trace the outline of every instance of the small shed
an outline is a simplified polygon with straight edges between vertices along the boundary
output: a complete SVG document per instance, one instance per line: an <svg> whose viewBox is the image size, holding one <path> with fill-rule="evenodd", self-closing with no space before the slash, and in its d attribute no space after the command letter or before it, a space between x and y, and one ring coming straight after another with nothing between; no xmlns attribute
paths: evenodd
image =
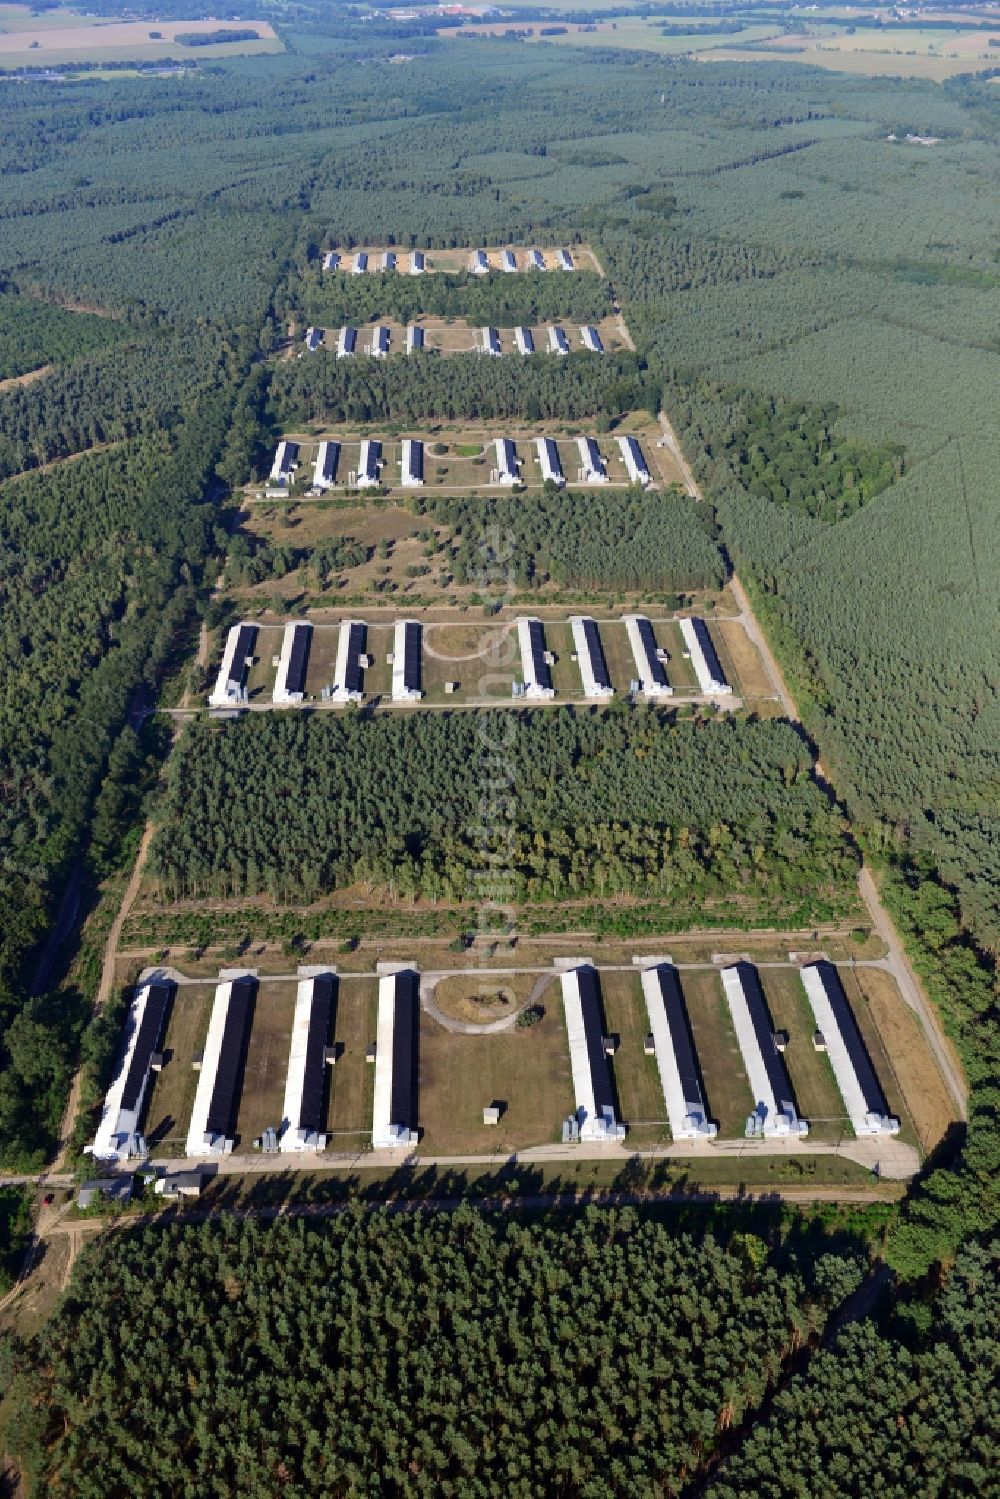
<svg viewBox="0 0 1000 1499"><path fill-rule="evenodd" d="M374 1064L376 1059L376 1043L372 1042L366 1048L366 1063L370 1064Z"/></svg>
<svg viewBox="0 0 1000 1499"><path fill-rule="evenodd" d="M499 1124L501 1116L501 1110L500 1106L494 1103L483 1108L483 1121L484 1125L494 1126Z"/></svg>
<svg viewBox="0 0 1000 1499"><path fill-rule="evenodd" d="M616 1033L613 1033L603 1036L602 1041L603 1049L606 1056L614 1056L617 1052L620 1042L620 1036Z"/></svg>
<svg viewBox="0 0 1000 1499"><path fill-rule="evenodd" d="M205 1179L204 1174L196 1169L191 1171L179 1172L161 1178L156 1182L154 1190L158 1194L168 1199L187 1198L198 1198L203 1190Z"/></svg>
<svg viewBox="0 0 1000 1499"><path fill-rule="evenodd" d="M813 1042L814 1050L818 1052L827 1052L826 1040L822 1031L818 1029L813 1033Z"/></svg>
<svg viewBox="0 0 1000 1499"><path fill-rule="evenodd" d="M651 1032L645 1035L643 1050L646 1056L655 1056L655 1039L653 1033Z"/></svg>
<svg viewBox="0 0 1000 1499"><path fill-rule="evenodd" d="M787 1031L783 1030L777 1030L773 1032L773 1041L775 1049L778 1053L784 1053L789 1043L789 1035Z"/></svg>

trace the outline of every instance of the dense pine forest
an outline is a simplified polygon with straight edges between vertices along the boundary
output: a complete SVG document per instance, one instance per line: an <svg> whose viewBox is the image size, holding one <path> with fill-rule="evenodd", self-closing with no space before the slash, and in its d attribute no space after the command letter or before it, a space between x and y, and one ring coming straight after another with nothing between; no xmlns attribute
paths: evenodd
<svg viewBox="0 0 1000 1499"><path fill-rule="evenodd" d="M538 714L508 715L523 794L514 841L523 896L637 890L847 892L862 848L970 1081L969 1122L946 1139L863 1254L837 1237L817 1251L789 1209L789 1241L738 1233L722 1207L716 1232L609 1212L536 1223L476 1216L163 1226L110 1235L85 1253L54 1319L26 1344L2 1337L8 1440L36 1489L77 1494L312 1493L390 1483L399 1492L613 1493L983 1495L994 1493L1000 1058L996 965L1000 942L1000 677L998 486L1000 92L988 79L903 83L769 64L698 64L635 52L448 41L421 24L355 21L341 6L306 0L277 15L282 55L199 63L185 76L92 76L5 84L0 154L0 381L43 373L0 390L0 1162L36 1171L51 1154L92 996L36 972L39 949L68 887L86 905L121 851L166 748L141 725L224 564L231 500L265 454L277 421L393 406L409 422L415 393L408 374L274 361L288 325L447 315L503 326L624 314L637 352L536 374L520 359L470 375L461 360L436 360L425 393L439 411L616 415L629 403L666 406L707 501L600 496L585 517L565 496L544 496L532 514L445 501L462 567L494 522L516 535L522 580L702 587L735 566L783 662L811 744L782 722L674 723L668 714ZM476 802L467 716L402 721L274 716L187 731L169 765L153 859L164 890L301 899L349 881L443 901L465 885ZM439 246L590 242L608 275L349 277L321 273L320 250L333 242ZM868 1268L866 1254L890 1270L878 1315L816 1341ZM23 1239L23 1197L4 1206L8 1274ZM205 8L173 0L158 15L193 16ZM811 778L815 749L836 803ZM937 138L933 149L905 144L907 130Z"/></svg>
<svg viewBox="0 0 1000 1499"><path fill-rule="evenodd" d="M314 897L353 883L425 899L466 900L492 851L506 850L514 898L525 900L578 896L727 890L815 895L833 904L850 886L856 864L839 820L812 779L808 751L789 725L735 720L707 724L673 719L656 711L620 707L608 712L496 713L493 721L468 713L366 718L269 714L214 728L201 721L191 727L171 759L151 865L168 897L268 893L278 902ZM500 743L517 799L512 824L482 827L483 746Z"/></svg>
<svg viewBox="0 0 1000 1499"><path fill-rule="evenodd" d="M324 349L309 357L280 365L270 388L279 426L292 431L311 421L351 423L378 421L415 425L432 420L516 418L527 421L587 419L599 430L624 413L649 406L654 416L659 409L659 386L645 381L635 356L575 352L564 358L490 358L474 352L443 357L432 351L384 361L364 358L338 359L335 352Z"/></svg>
<svg viewBox="0 0 1000 1499"><path fill-rule="evenodd" d="M421 318L461 318L475 325L511 326L563 321L578 323L599 321L611 311L608 283L592 272L578 269L572 275L521 271L517 275L485 278L468 272L452 274L436 272L416 278L400 275L389 279L379 275L353 276L344 272L325 273L320 269L321 261L314 256L303 268L302 273L288 288L287 299L278 305L284 316L323 326L365 323L380 317L406 323Z"/></svg>
<svg viewBox="0 0 1000 1499"><path fill-rule="evenodd" d="M509 565L517 588L539 586L551 580L565 585L600 589L655 588L670 594L684 590L720 587L726 576L709 517L683 494L659 493L637 496L619 491L579 493L542 493L528 506L518 499L416 498L414 504L437 522L446 524L454 536L451 567L457 583L476 580L482 574L484 558L496 553L499 565Z"/></svg>
<svg viewBox="0 0 1000 1499"><path fill-rule="evenodd" d="M14 1440L36 1455L32 1473L52 1491L90 1499L175 1492L306 1496L354 1491L542 1495L568 1487L581 1494L683 1492L686 1478L714 1453L723 1431L755 1407L792 1357L860 1280L865 1263L855 1250L835 1255L819 1237L797 1251L749 1232L692 1235L632 1212L588 1212L572 1219L522 1223L464 1208L454 1215L340 1217L318 1226L240 1222L120 1233L101 1255L88 1256L70 1296L43 1336L39 1352L44 1374L21 1371L14 1381ZM132 1391L128 1424L117 1413L123 1380Z"/></svg>

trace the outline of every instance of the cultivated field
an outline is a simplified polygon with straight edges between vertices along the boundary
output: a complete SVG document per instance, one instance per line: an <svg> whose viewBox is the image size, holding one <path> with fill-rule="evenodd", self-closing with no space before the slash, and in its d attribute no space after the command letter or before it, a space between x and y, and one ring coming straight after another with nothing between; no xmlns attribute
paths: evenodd
<svg viewBox="0 0 1000 1499"><path fill-rule="evenodd" d="M182 21L116 21L59 9L38 15L25 6L0 5L0 69L53 66L77 62L145 61L168 59L194 61L220 56L283 52L283 48L270 24L263 21L186 20ZM258 38L191 46L176 42L177 35L208 34L225 31L240 32L255 30Z"/></svg>
<svg viewBox="0 0 1000 1499"><path fill-rule="evenodd" d="M426 352L447 355L482 351L482 328L461 319L444 319L420 317L416 324L424 330ZM387 319L378 324L373 322L357 325L357 351L353 358L363 358L371 353L373 329L377 326L387 327L389 331L389 356L406 353L406 325ZM617 318L606 317L595 324L606 352L614 352L628 348ZM549 352L549 324L530 325L536 354L543 355ZM516 344L514 327L497 329L503 355L520 355ZM567 323L561 324L571 351L585 350L581 327ZM323 329L324 338L321 347L336 351L339 328ZM304 358L309 354L302 347L302 339L297 337L288 347L289 353L301 352Z"/></svg>
<svg viewBox="0 0 1000 1499"><path fill-rule="evenodd" d="M777 23L748 24L735 34L710 30L711 20L702 13L669 17L669 26L691 28L677 35L663 35L663 20L635 17L589 22L558 23L561 29L553 36L551 21L518 22L517 18L440 30L439 36L461 41L477 35L502 37L515 30L519 39L579 47L632 49L711 62L791 61L862 76L887 75L940 81L961 73L997 67L997 49L989 46L991 33L977 29L961 30L931 23L939 17L927 15L924 27L894 26L887 11L881 27L857 26L849 13L823 9L828 16L843 14L844 26L810 24L806 17L792 33ZM996 21L996 37L1000 41L1000 21L994 12L968 18Z"/></svg>

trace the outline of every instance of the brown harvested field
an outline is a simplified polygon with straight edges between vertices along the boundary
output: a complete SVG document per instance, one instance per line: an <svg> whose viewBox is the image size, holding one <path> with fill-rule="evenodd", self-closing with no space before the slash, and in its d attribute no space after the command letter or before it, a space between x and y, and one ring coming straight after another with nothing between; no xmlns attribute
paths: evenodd
<svg viewBox="0 0 1000 1499"><path fill-rule="evenodd" d="M198 1078L192 1064L195 1054L204 1048L215 991L215 982L179 985L174 997L167 1028L164 1047L169 1056L167 1064L154 1078L145 1121L145 1134L151 1148L158 1154L183 1154Z"/></svg>
<svg viewBox="0 0 1000 1499"><path fill-rule="evenodd" d="M237 1107L236 1128L237 1148L246 1154L251 1147L251 1142L269 1126L279 1130L283 1122L283 1103L297 986L295 982L261 981L256 996L242 1088Z"/></svg>
<svg viewBox="0 0 1000 1499"><path fill-rule="evenodd" d="M941 82L956 75L974 71L969 57L944 56L900 49L881 53L863 50L842 51L832 47L805 43L794 51L776 48L767 50L740 50L735 47L693 54L695 60L706 63L721 62L746 63L797 63L868 78L885 76ZM991 53L982 57L982 69L995 64Z"/></svg>
<svg viewBox="0 0 1000 1499"><path fill-rule="evenodd" d="M842 967L838 970L891 1111L901 1119L901 1138L920 1145L925 1152L932 1150L943 1137L949 1125L956 1121L956 1111L915 1014L906 1006L891 975L878 969Z"/></svg>
<svg viewBox="0 0 1000 1499"><path fill-rule="evenodd" d="M812 1040L815 1024L797 968L760 970L761 981L775 1028L789 1032L789 1044L784 1056L799 1116L809 1122L809 1137L821 1142L834 1142L853 1135L828 1055L814 1050Z"/></svg>
<svg viewBox="0 0 1000 1499"><path fill-rule="evenodd" d="M638 1146L645 1146L671 1138L655 1058L644 1055L644 1043L648 1022L639 973L608 972L601 970L599 975L607 1033L620 1036L619 1048L611 1063L622 1119L629 1127L629 1140Z"/></svg>
<svg viewBox="0 0 1000 1499"><path fill-rule="evenodd" d="M456 1020L476 1024L488 1024L504 1018L527 1002L535 988L538 975L524 972L506 975L484 974L472 970L459 974L452 974L436 983L433 993L434 1001L443 1013Z"/></svg>
<svg viewBox="0 0 1000 1499"><path fill-rule="evenodd" d="M416 324L424 330L426 351L447 356L459 353L481 352L483 345L481 326L459 318L447 319L420 317ZM392 319L383 319L380 323L372 322L357 325L357 358L370 357L373 331L378 326L388 327L389 333L389 357L406 354L406 325ZM616 316L608 316L594 324L606 352L614 352L629 348ZM529 325L536 355L543 356L549 352L549 324ZM497 328L503 356L520 357L513 327ZM561 323L571 351L584 351L585 346L580 325L567 322ZM339 328L325 328L321 347L336 350ZM295 352L302 340L297 336L281 357Z"/></svg>
<svg viewBox="0 0 1000 1499"><path fill-rule="evenodd" d="M0 6L0 68L24 67L28 62L40 66L89 61L98 62L169 59L204 60L212 57L284 50L271 25L263 21L231 21L211 19L175 21L110 20L58 10L43 16L32 16L26 6ZM177 36L253 29L258 39L218 43L192 47L176 41Z"/></svg>
<svg viewBox="0 0 1000 1499"><path fill-rule="evenodd" d="M709 1117L717 1123L721 1138L740 1138L744 1136L746 1119L754 1104L718 971L682 972L681 985L687 1008L698 1061L703 1080Z"/></svg>
<svg viewBox="0 0 1000 1499"><path fill-rule="evenodd" d="M562 1122L574 1109L568 1044L558 990L550 988L544 1002L545 1014L541 1022L529 1028L485 1035L461 1035L446 1031L423 1011L420 1018L417 1113L422 1153L503 1152L560 1140ZM506 1110L498 1126L483 1125L482 1109L496 1100L506 1102Z"/></svg>
<svg viewBox="0 0 1000 1499"><path fill-rule="evenodd" d="M375 1040L378 993L377 979L345 978L337 986L334 1039L342 1049L332 1073L326 1123L331 1148L344 1150L356 1146L366 1148L370 1143L373 1110L374 1066L366 1061L366 1047Z"/></svg>
<svg viewBox="0 0 1000 1499"><path fill-rule="evenodd" d="M759 654L740 622L716 618L708 621L711 634L717 649L723 669L734 688L745 700L773 699L775 694Z"/></svg>
<svg viewBox="0 0 1000 1499"><path fill-rule="evenodd" d="M472 255L478 249L485 248L491 272L503 274L501 256L503 249L513 249L519 272L528 269L529 251L537 248L541 251L547 270L559 270L557 259L558 246L535 245L519 246L491 246L471 245L463 248L425 250L425 270L429 273L460 273L469 269ZM378 245L359 245L348 248L331 243L325 249L338 250L343 258L341 270L349 274L351 261L356 254L365 253L369 258L365 275L410 274L410 251L396 246ZM604 275L592 248L581 245L566 245L576 268ZM394 249L398 257L396 271L385 273L381 259L387 249Z"/></svg>

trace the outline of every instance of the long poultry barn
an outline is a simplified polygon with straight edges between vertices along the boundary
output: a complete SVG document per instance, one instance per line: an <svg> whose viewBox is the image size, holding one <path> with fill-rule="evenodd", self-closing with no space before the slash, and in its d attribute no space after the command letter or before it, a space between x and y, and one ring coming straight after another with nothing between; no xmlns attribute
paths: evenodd
<svg viewBox="0 0 1000 1499"><path fill-rule="evenodd" d="M706 694L717 695L732 693L732 688L725 676L709 631L705 621L699 618L684 617L679 621L682 637L687 648L700 690Z"/></svg>
<svg viewBox="0 0 1000 1499"><path fill-rule="evenodd" d="M327 1050L332 1014L335 978L329 972L304 977L298 982L285 1089L280 1150L287 1153L323 1150L326 1144L326 1135L323 1131L327 1072Z"/></svg>
<svg viewBox="0 0 1000 1499"><path fill-rule="evenodd" d="M576 439L580 462L580 476L583 483L590 484L605 484L609 482L606 466L595 438L581 436Z"/></svg>
<svg viewBox="0 0 1000 1499"><path fill-rule="evenodd" d="M379 484L379 470L381 459L381 443L374 439L366 439L361 442L358 468L356 476L356 488L374 487Z"/></svg>
<svg viewBox="0 0 1000 1499"><path fill-rule="evenodd" d="M757 972L752 964L743 961L722 970L721 976L727 1001L754 1101L754 1109L747 1122L747 1136L805 1136L809 1125L798 1117L787 1071L777 1047L775 1034Z"/></svg>
<svg viewBox="0 0 1000 1499"><path fill-rule="evenodd" d="M270 482L283 486L287 485L297 465L299 447L295 441L288 439L282 439L276 446L275 455L270 472Z"/></svg>
<svg viewBox="0 0 1000 1499"><path fill-rule="evenodd" d="M220 708L236 705L246 701L246 682L249 666L252 661L257 634L257 626L248 620L232 626L228 633L221 665L215 685L208 699L210 706Z"/></svg>
<svg viewBox="0 0 1000 1499"><path fill-rule="evenodd" d="M619 449L631 484L637 484L646 489L651 488L652 481L646 460L638 440L631 436L623 436L618 438Z"/></svg>
<svg viewBox="0 0 1000 1499"><path fill-rule="evenodd" d="M572 616L569 621L581 677L584 699L608 699L614 695L614 688L611 681L597 623L594 619L582 616Z"/></svg>
<svg viewBox="0 0 1000 1499"><path fill-rule="evenodd" d="M171 980L148 979L135 990L126 1018L121 1047L114 1075L108 1087L95 1139L88 1152L101 1161L120 1161L146 1154L140 1124L153 1067L153 1060L163 1041L168 1014L177 987Z"/></svg>
<svg viewBox="0 0 1000 1499"><path fill-rule="evenodd" d="M392 699L397 702L414 701L422 699L421 673L422 627L420 621L401 619L396 621L394 628L392 669Z"/></svg>
<svg viewBox="0 0 1000 1499"><path fill-rule="evenodd" d="M424 486L424 442L416 439L403 439L401 447L401 483L403 487L413 488Z"/></svg>
<svg viewBox="0 0 1000 1499"><path fill-rule="evenodd" d="M638 676L641 694L648 697L663 697L672 695L673 690L668 681L651 622L644 616L631 615L623 617Z"/></svg>
<svg viewBox="0 0 1000 1499"><path fill-rule="evenodd" d="M186 1151L187 1156L216 1156L230 1154L235 1144L234 1127L238 1089L245 1062L245 1055L256 991L256 977L248 973L222 979L216 989L187 1138Z"/></svg>
<svg viewBox="0 0 1000 1499"><path fill-rule="evenodd" d="M512 487L518 484L519 480L518 463L515 444L511 438L496 438L495 447L497 470L497 484L507 487Z"/></svg>
<svg viewBox="0 0 1000 1499"><path fill-rule="evenodd" d="M674 1139L713 1139L717 1133L717 1127L708 1116L688 1015L676 970L666 963L645 969L642 974L642 984L657 1065L671 1132Z"/></svg>
<svg viewBox="0 0 1000 1499"><path fill-rule="evenodd" d="M340 457L340 443L334 440L322 440L318 446L313 475L313 487L318 490L325 490L335 485Z"/></svg>
<svg viewBox="0 0 1000 1499"><path fill-rule="evenodd" d="M418 975L409 969L381 976L379 983L375 1064L372 1142L374 1149L398 1149L417 1143L416 1114L416 1062L418 1017Z"/></svg>
<svg viewBox="0 0 1000 1499"><path fill-rule="evenodd" d="M350 702L361 701L363 696L362 683L362 655L365 650L367 627L363 621L345 619L340 623L333 683L327 695L333 701Z"/></svg>
<svg viewBox="0 0 1000 1499"><path fill-rule="evenodd" d="M514 695L534 699L551 699L555 695L549 658L545 645L544 628L540 619L523 617L516 621L523 679L523 690L519 692L515 683Z"/></svg>
<svg viewBox="0 0 1000 1499"><path fill-rule="evenodd" d="M305 621L294 621L285 625L272 701L278 705L302 702L305 695L306 672L312 635L312 625Z"/></svg>
<svg viewBox="0 0 1000 1499"><path fill-rule="evenodd" d="M597 974L593 968L583 965L563 971L560 975L569 1046L576 1111L576 1122L581 1142L609 1143L621 1140L626 1132L625 1126L618 1122L604 1038Z"/></svg>
<svg viewBox="0 0 1000 1499"><path fill-rule="evenodd" d="M855 1134L859 1136L893 1134L899 1132L900 1120L890 1115L886 1099L835 966L826 960L801 968L801 979Z"/></svg>
<svg viewBox="0 0 1000 1499"><path fill-rule="evenodd" d="M557 445L554 439L548 436L536 438L536 450L543 481L560 488L565 486L566 482L562 467Z"/></svg>

